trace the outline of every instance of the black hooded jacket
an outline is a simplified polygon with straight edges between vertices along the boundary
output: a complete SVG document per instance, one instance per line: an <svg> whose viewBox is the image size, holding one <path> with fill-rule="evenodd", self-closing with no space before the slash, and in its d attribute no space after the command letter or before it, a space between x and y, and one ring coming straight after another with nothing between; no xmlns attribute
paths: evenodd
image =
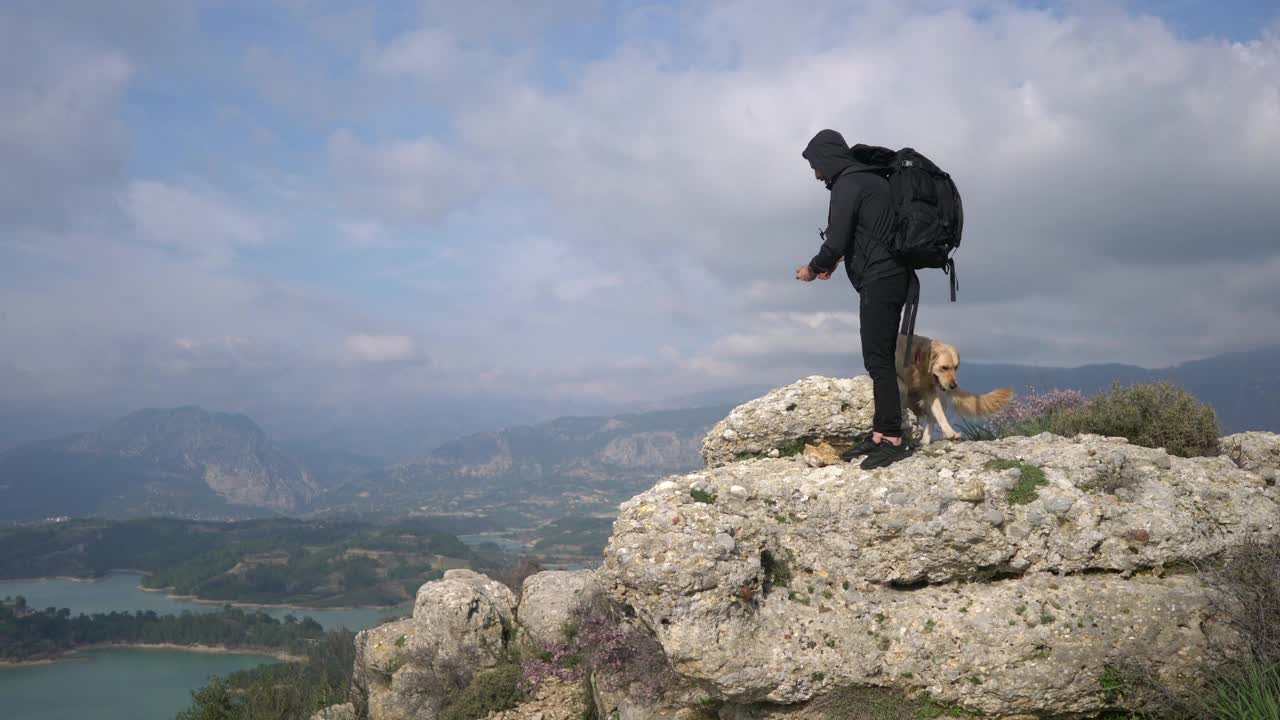
<svg viewBox="0 0 1280 720"><path fill-rule="evenodd" d="M819 251L808 265L815 274L833 270L843 256L848 277L859 293L867 282L892 277L908 270L894 258L881 238L887 238L893 219L893 210L888 182L875 172L862 172L871 168L854 159L842 135L835 130L826 129L817 133L808 144L802 155L821 175L831 193L826 238Z"/></svg>

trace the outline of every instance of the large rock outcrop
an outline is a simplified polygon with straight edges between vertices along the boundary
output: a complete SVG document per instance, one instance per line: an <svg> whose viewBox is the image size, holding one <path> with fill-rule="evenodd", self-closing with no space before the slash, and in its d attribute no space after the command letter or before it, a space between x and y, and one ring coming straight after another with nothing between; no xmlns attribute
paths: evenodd
<svg viewBox="0 0 1280 720"><path fill-rule="evenodd" d="M597 578L613 599L634 609L655 634L678 674L703 684L732 705L804 703L841 687L876 686L918 693L995 716L1046 716L1096 712L1114 703L1100 681L1111 667L1136 660L1172 687L1196 681L1206 671L1210 640L1231 641L1207 613L1205 589L1186 564L1280 530L1280 494L1263 448L1274 436L1248 437L1244 462L1228 457L1185 459L1111 438L1043 436L937 446L891 467L867 472L852 464L813 468L801 458L727 460L745 445L727 446L711 431L706 470L667 479L623 505ZM779 442L809 436L813 422L753 428L740 415L733 434Z"/></svg>
<svg viewBox="0 0 1280 720"><path fill-rule="evenodd" d="M751 456L783 455L788 446L798 451L800 444L826 442L840 448L852 446L859 437L870 431L874 414L872 382L867 375L850 378L807 377L739 406L714 426L704 439L702 454L706 467L717 467ZM913 414L908 409L904 414L904 420L912 437L919 440L920 429Z"/></svg>

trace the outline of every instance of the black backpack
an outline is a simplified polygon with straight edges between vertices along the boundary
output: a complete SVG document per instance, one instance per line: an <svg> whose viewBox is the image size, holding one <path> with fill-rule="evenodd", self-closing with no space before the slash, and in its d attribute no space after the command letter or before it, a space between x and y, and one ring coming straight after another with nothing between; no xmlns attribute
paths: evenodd
<svg viewBox="0 0 1280 720"><path fill-rule="evenodd" d="M950 277L950 298L954 303L958 287L952 254L960 245L963 226L963 209L960 194L951 176L922 154L910 147L896 151L883 147L858 144L849 149L853 158L888 180L896 215L890 237L885 239L892 254L913 271L909 301L903 324L903 332L908 336L908 353L914 329L920 289L914 270L940 267Z"/></svg>
<svg viewBox="0 0 1280 720"><path fill-rule="evenodd" d="M854 159L869 166L888 180L896 212L896 217L891 236L887 240L891 252L905 265L912 269L940 268L953 277L951 300L955 301L954 260L951 255L960 245L963 226L963 207L957 187L949 175L921 153L909 147L896 151L882 147L857 144L850 149Z"/></svg>

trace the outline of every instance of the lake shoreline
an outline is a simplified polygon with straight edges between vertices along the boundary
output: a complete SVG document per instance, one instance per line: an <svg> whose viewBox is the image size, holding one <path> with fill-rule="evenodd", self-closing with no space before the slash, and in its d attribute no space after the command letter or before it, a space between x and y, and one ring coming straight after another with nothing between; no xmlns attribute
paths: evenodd
<svg viewBox="0 0 1280 720"><path fill-rule="evenodd" d="M157 588L145 587L139 582L136 588L144 592L163 593L169 598L210 605L230 605L237 608L256 609L277 609L322 611L337 610L346 611L369 610L392 610L399 605L358 605L310 606L287 603L262 603L201 598L193 595L182 595L171 592L174 588L170 586ZM103 581L112 574L121 575L133 575L148 576L150 572L133 569L112 569L105 575L97 577L51 576L31 578L1 578L0 584L6 583L35 582L50 580L59 580L83 583L91 583Z"/></svg>
<svg viewBox="0 0 1280 720"><path fill-rule="evenodd" d="M169 650L209 654L229 654L252 655L271 657L283 662L304 662L307 658L291 654L280 648L249 646L215 646L199 644L185 645L170 643L96 643L69 649L56 657L27 660L0 660L0 668L17 668L73 662L88 662L90 658L74 657L83 652L101 649L136 649Z"/></svg>

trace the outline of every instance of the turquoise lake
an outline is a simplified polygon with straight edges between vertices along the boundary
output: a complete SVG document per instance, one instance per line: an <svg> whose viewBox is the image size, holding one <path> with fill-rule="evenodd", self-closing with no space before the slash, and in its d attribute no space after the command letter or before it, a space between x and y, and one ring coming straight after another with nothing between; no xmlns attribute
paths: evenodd
<svg viewBox="0 0 1280 720"><path fill-rule="evenodd" d="M88 651L71 656L77 661L0 669L0 715L8 720L74 720L80 718L99 720L167 720L190 705L190 691L204 685L211 677L274 662L274 658L245 654L212 654L153 649L112 648Z"/></svg>
<svg viewBox="0 0 1280 720"><path fill-rule="evenodd" d="M0 668L0 718L7 720L71 720L90 717L96 720L166 720L190 705L190 692L204 685L211 677L274 662L274 658L249 654L212 654L163 649L110 648L75 654L76 661L51 664ZM172 598L161 592L145 592L138 587L138 574L118 573L93 582L53 579L0 582L0 597L23 595L31 607L43 609L50 606L70 609L73 614L118 611L153 610L161 614L217 611L222 605ZM291 613L300 618L309 615L327 629L342 627L357 630L378 624L383 616L411 612L411 603L399 608L322 609L263 608L278 619Z"/></svg>

